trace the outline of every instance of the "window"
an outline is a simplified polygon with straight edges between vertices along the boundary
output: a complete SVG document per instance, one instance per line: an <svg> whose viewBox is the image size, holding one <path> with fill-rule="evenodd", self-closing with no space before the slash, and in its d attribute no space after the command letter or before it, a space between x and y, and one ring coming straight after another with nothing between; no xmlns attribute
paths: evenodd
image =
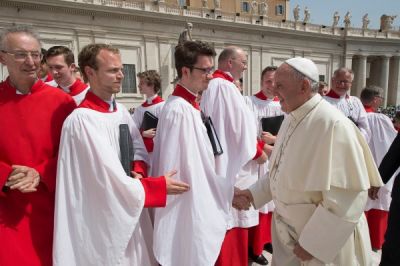
<svg viewBox="0 0 400 266"><path fill-rule="evenodd" d="M183 7L184 6L190 6L190 0L179 0L178 2L179 6Z"/></svg>
<svg viewBox="0 0 400 266"><path fill-rule="evenodd" d="M250 10L250 6L249 2L245 1L243 1L242 4L242 12L249 12Z"/></svg>
<svg viewBox="0 0 400 266"><path fill-rule="evenodd" d="M122 93L137 93L136 82L136 72L135 65L133 64L123 64L123 71L124 77L122 85Z"/></svg>
<svg viewBox="0 0 400 266"><path fill-rule="evenodd" d="M284 6L282 5L277 5L276 8L276 15L284 15L285 9L284 11Z"/></svg>
<svg viewBox="0 0 400 266"><path fill-rule="evenodd" d="M321 81L325 82L325 75L319 75L319 81Z"/></svg>

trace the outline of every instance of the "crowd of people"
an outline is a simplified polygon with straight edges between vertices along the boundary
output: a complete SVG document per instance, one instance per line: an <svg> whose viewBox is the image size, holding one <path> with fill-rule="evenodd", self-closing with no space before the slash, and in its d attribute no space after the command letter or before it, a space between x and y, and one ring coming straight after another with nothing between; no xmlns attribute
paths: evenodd
<svg viewBox="0 0 400 266"><path fill-rule="evenodd" d="M241 47L226 46L216 59L215 49L206 42L189 40L179 43L175 48L174 55L177 78L173 93L165 100L159 96L162 78L155 69L137 73L139 92L145 96L145 101L131 114L113 96L120 91L124 76L120 50L108 44L88 44L79 51L77 65L72 51L68 47L54 46L47 50L42 49L39 36L30 26L14 26L4 30L0 36L0 62L7 68L9 75L0 85L0 234L1 238L0 265L78 265L247 266L250 260L262 265L270 263L263 255L263 250L273 253L272 265L372 265L371 252L383 249L381 265L396 265L400 259L399 203L400 187L398 175L400 138L391 119L378 111L383 102L383 89L375 86L367 86L358 98L349 94L354 75L350 69L340 68L333 73L331 85L319 82L318 68L312 60L298 57L288 59L278 67L268 65L262 72L259 92L250 96L242 96L243 74L247 69L247 54ZM145 127L150 120L157 126Z"/></svg>

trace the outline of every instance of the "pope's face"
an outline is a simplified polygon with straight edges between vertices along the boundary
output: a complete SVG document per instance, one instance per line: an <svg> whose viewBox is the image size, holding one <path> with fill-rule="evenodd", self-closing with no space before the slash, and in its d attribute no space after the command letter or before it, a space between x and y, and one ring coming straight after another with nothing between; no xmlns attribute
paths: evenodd
<svg viewBox="0 0 400 266"><path fill-rule="evenodd" d="M299 107L305 102L304 98L303 81L298 79L293 75L292 68L286 64L282 64L277 70L275 74L275 81L276 85L274 91L276 96L279 98L282 110L286 113L290 113Z"/></svg>

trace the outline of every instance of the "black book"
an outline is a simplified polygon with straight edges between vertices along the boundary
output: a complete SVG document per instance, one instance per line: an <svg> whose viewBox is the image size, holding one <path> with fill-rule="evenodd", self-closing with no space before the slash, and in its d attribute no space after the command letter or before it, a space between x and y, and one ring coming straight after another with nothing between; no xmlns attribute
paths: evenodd
<svg viewBox="0 0 400 266"><path fill-rule="evenodd" d="M121 163L124 169L126 174L129 176L131 176L132 167L132 163L134 159L134 151L132 139L128 124L120 124L119 127L119 140L121 159Z"/></svg>
<svg viewBox="0 0 400 266"><path fill-rule="evenodd" d="M213 152L215 156L223 154L222 146L221 145L217 134L213 125L212 121L210 117L206 117L202 111L201 113L203 122L206 128L208 136L210 140L212 146Z"/></svg>
<svg viewBox="0 0 400 266"><path fill-rule="evenodd" d="M158 120L158 118L148 111L145 111L143 118L142 125L141 124L141 129L145 131L146 130L153 128L157 128Z"/></svg>
<svg viewBox="0 0 400 266"><path fill-rule="evenodd" d="M282 123L284 119L284 115L280 115L280 116L271 117L267 117L261 118L262 129L264 132L268 132L275 136L277 135Z"/></svg>

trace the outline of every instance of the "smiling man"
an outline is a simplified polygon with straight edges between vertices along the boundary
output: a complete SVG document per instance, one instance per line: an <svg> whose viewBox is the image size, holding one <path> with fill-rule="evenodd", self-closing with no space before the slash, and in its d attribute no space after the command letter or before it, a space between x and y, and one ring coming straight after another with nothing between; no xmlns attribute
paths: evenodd
<svg viewBox="0 0 400 266"><path fill-rule="evenodd" d="M52 262L53 218L54 208L54 194L56 179L57 156L62 125L65 119L76 106L71 97L62 92L47 85L37 77L42 57L40 41L37 34L30 27L20 26L4 30L0 37L0 62L7 67L9 77L0 84L0 213L0 236L2 244L0 250L0 265L5 266L14 265L51 266Z"/></svg>
<svg viewBox="0 0 400 266"><path fill-rule="evenodd" d="M343 113L347 117L356 124L365 138L367 142L370 140L371 134L367 117L366 111L365 111L361 102L357 97L349 95L352 84L354 78L354 74L352 70L345 68L338 68L334 73L332 79L332 83L330 91L323 98L333 105Z"/></svg>
<svg viewBox="0 0 400 266"><path fill-rule="evenodd" d="M381 186L382 182L367 144L360 132L355 125L334 107L322 99L318 92L318 68L311 60L304 58L293 58L285 61L278 69L275 76L276 80L275 94L279 97L282 109L287 115L278 134L269 164L269 179L261 179L247 190L236 193L235 198L243 196L257 208L273 199L276 208L273 214L272 239L273 243L273 265L299 265L303 262L309 265L370 265L371 248L366 220L363 212L368 196L368 189L372 186Z"/></svg>
<svg viewBox="0 0 400 266"><path fill-rule="evenodd" d="M46 56L46 62L50 72L58 85L58 87L73 97L78 106L84 98L86 94L90 87L79 79L77 79L75 74L76 68L74 56L73 52L67 47L63 46L53 46L47 51Z"/></svg>

